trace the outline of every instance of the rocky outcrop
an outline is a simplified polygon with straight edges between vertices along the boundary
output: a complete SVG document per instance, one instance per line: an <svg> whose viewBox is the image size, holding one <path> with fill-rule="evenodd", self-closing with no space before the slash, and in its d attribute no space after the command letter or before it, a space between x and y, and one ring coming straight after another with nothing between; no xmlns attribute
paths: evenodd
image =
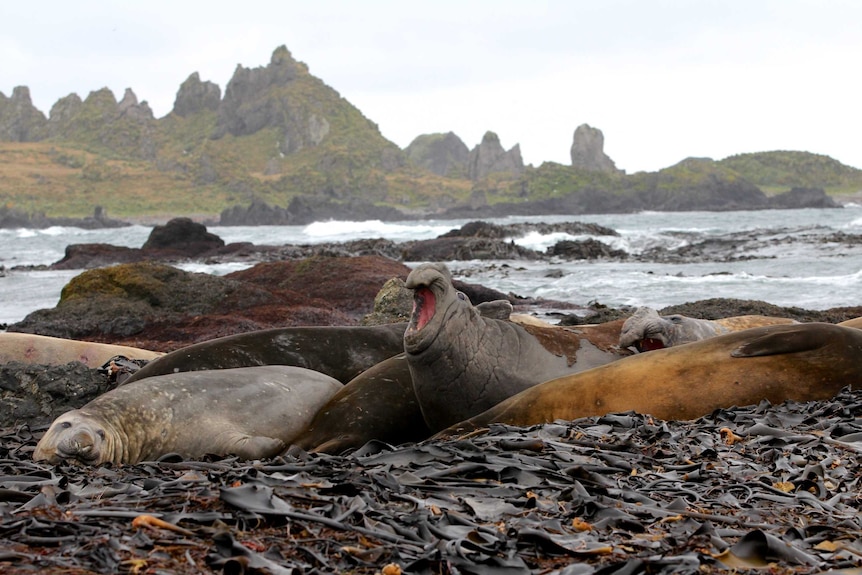
<svg viewBox="0 0 862 575"><path fill-rule="evenodd" d="M117 228L132 225L126 222L109 218L101 206L95 207L93 215L81 218L49 217L42 213L31 214L5 206L0 206L0 229L9 228L21 228L42 229L54 226L79 227L85 229Z"/></svg>
<svg viewBox="0 0 862 575"><path fill-rule="evenodd" d="M214 137L218 138L226 134L237 136L251 135L264 128L271 127L281 130L283 136L279 149L283 154L290 154L308 146L317 145L329 131L329 121L319 115L304 113L297 98L292 98L286 89L296 81L300 74L307 74L306 67L295 60L284 45L274 51L268 66L251 69L238 65L225 90L224 97L218 108L218 119Z"/></svg>
<svg viewBox="0 0 862 575"><path fill-rule="evenodd" d="M26 422L32 428L50 424L57 416L70 410L79 408L115 386L109 382L108 377L98 370L89 368L81 362L73 362L63 365L42 365L17 362L9 362L0 365L0 429Z"/></svg>
<svg viewBox="0 0 862 575"><path fill-rule="evenodd" d="M49 123L49 131L52 137L62 141L86 142L88 146L110 150L111 154L124 153L136 158L147 160L156 159L156 122L151 109L146 101L139 102L134 92L130 89L126 89L122 99L118 102L110 89L103 88L91 92L83 102L74 94L60 100L52 107ZM105 178L98 168L84 174L85 178ZM105 165L104 159L96 159L92 165Z"/></svg>
<svg viewBox="0 0 862 575"><path fill-rule="evenodd" d="M18 86L13 89L11 97L7 97L0 91L0 141L25 142L31 142L43 139L47 134L47 121L43 113L32 104L29 88L25 86Z"/></svg>
<svg viewBox="0 0 862 575"><path fill-rule="evenodd" d="M120 117L126 117L139 122L146 122L154 119L152 110L146 101L139 102L137 97L131 88L126 88L122 100L118 103L117 107Z"/></svg>
<svg viewBox="0 0 862 575"><path fill-rule="evenodd" d="M618 171L613 161L603 152L604 138L602 131L587 124L582 124L576 128L573 138L573 142L570 152L572 167L591 171L612 172Z"/></svg>
<svg viewBox="0 0 862 575"><path fill-rule="evenodd" d="M769 207L774 208L790 209L811 208L839 208L843 206L826 194L822 188L811 188L795 187L788 191L768 198Z"/></svg>
<svg viewBox="0 0 862 575"><path fill-rule="evenodd" d="M471 180L480 180L493 173L509 173L515 175L521 174L525 168L518 143L508 151L505 151L501 144L498 135L488 130L483 137L482 142L469 153L468 162L468 175Z"/></svg>
<svg viewBox="0 0 862 575"><path fill-rule="evenodd" d="M201 82L198 72L193 72L181 85L176 96L173 108L173 114L183 117L203 111L217 111L221 101L221 88L211 81Z"/></svg>
<svg viewBox="0 0 862 575"><path fill-rule="evenodd" d="M113 264L149 261L175 261L196 258L222 256L230 254L239 255L249 247L241 243L227 245L220 237L209 232L204 224L195 222L188 218L174 218L165 224L155 226L141 249L105 244L72 244L66 247L64 258L51 265L51 269L89 269ZM267 251L270 247L264 246L255 250L258 254Z"/></svg>
<svg viewBox="0 0 862 575"><path fill-rule="evenodd" d="M74 120L82 110L83 102L80 97L76 93L72 93L56 101L50 111L48 128L51 136L61 136L67 133L71 126L73 126Z"/></svg>
<svg viewBox="0 0 862 575"><path fill-rule="evenodd" d="M459 137L452 132L440 133L421 135L415 138L404 151L409 161L438 175L446 177L465 177L467 170L467 165L470 154L469 149Z"/></svg>
<svg viewBox="0 0 862 575"><path fill-rule="evenodd" d="M574 222L555 224L530 223L514 224L504 226L481 222L469 222L460 228L452 230L434 239L413 241L405 245L402 254L404 261L443 261L484 259L542 259L546 256L559 256L570 259L623 258L625 253L612 249L602 242L591 238L584 240L564 240L552 246L544 253L518 245L511 239L521 237L531 232L537 232L541 234L564 233L577 236L585 234L617 236L617 232L599 225Z"/></svg>
<svg viewBox="0 0 862 575"><path fill-rule="evenodd" d="M163 225L158 225L153 228L147 240L142 247L143 250L164 250L169 249L179 251L191 257L223 247L226 243L220 237L207 231L206 225L184 218L175 218Z"/></svg>
<svg viewBox="0 0 862 575"><path fill-rule="evenodd" d="M322 257L265 263L224 276L187 272L161 263L145 262L112 266L86 271L72 279L64 288L57 307L33 312L20 322L8 326L9 331L115 343L160 351L170 351L189 344L234 333L296 325L355 325L372 310L375 296L386 281L393 277L405 278L410 269L400 262L375 256L357 257Z"/></svg>
<svg viewBox="0 0 862 575"><path fill-rule="evenodd" d="M292 199L287 207L272 206L260 200L255 200L247 207L233 206L222 211L219 222L220 226L255 225L305 225L315 221L336 220L365 220L369 219L392 220L400 220L409 218L406 214L392 207L378 206L357 199L344 202L336 202L311 196L297 196Z"/></svg>

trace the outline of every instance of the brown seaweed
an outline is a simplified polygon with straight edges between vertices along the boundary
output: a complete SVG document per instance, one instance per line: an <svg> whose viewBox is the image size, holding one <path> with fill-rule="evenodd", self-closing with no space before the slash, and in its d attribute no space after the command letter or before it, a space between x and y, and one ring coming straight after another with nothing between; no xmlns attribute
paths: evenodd
<svg viewBox="0 0 862 575"><path fill-rule="evenodd" d="M194 573L211 570L229 573L396 573L439 574L556 573L567 575L643 573L701 573L768 569L773 573L857 572L862 562L862 392L846 390L831 401L722 409L695 421L663 421L631 412L523 428L498 425L470 436L394 447L377 441L339 457L294 450L276 459L248 462L229 457L184 461L174 456L135 465L88 467L34 463L29 457L43 429L9 428L0 435L0 570L4 573L155 572Z"/></svg>

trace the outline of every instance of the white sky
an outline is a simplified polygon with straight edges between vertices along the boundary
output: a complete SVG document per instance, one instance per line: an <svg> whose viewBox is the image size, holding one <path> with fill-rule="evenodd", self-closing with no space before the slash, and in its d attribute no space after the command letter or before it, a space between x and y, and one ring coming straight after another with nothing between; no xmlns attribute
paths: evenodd
<svg viewBox="0 0 862 575"><path fill-rule="evenodd" d="M689 156L721 158L737 153L776 150L803 150L826 155L862 169L862 23L862 2L851 0L387 0L163 1L31 0L27 2L0 2L0 91L9 97L15 85L28 85L34 104L47 115L56 100L73 92L84 98L92 91L108 86L119 100L128 86L161 117L170 112L180 84L193 72L225 89L238 63L249 68L268 65L273 49L283 44L316 75L378 124L384 136L404 148L419 134L453 131L472 149L488 129L496 132L507 150L518 142L525 162L538 166L545 160L568 164L574 128L585 122L604 131L606 153L628 173L665 168Z"/></svg>

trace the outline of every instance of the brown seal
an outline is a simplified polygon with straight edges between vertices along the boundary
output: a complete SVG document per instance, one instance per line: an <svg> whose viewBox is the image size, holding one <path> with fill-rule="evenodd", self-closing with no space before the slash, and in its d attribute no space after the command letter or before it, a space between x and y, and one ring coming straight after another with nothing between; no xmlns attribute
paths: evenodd
<svg viewBox="0 0 862 575"><path fill-rule="evenodd" d="M420 441L430 436L432 432L425 423L414 392L411 375L405 354L401 353L376 365L361 373L342 388L320 409L307 429L292 444L310 452L339 453L360 447L373 440L394 444ZM483 316L505 319L518 314L512 314L512 304L505 300L478 303L475 307ZM519 317L512 317L513 321L519 321ZM543 323L546 328L551 324Z"/></svg>
<svg viewBox="0 0 862 575"><path fill-rule="evenodd" d="M91 368L98 368L115 356L123 356L130 359L152 360L165 354L133 347L76 340L16 332L0 332L0 363L7 363L11 361L19 361L24 363L50 365L63 365L76 360Z"/></svg>
<svg viewBox="0 0 862 575"><path fill-rule="evenodd" d="M825 323L802 323L753 328L683 345L640 354L578 374L558 378L530 388L482 413L447 429L444 434L449 435L483 427L495 422L522 426L632 410L664 419L693 419L710 413L715 409L754 404L764 400L777 404L786 400L805 401L828 399L846 386L859 385L862 379L862 330Z"/></svg>
<svg viewBox="0 0 862 575"><path fill-rule="evenodd" d="M222 369L266 365L291 365L314 370L331 376L344 384L366 369L403 351L403 335L406 323L371 326L305 326L268 329L222 337L187 346L169 353L148 364L124 381L123 385L152 376L189 371Z"/></svg>
<svg viewBox="0 0 862 575"><path fill-rule="evenodd" d="M838 325L860 329L862 329L862 317L858 317L848 320L846 320L837 324Z"/></svg>
<svg viewBox="0 0 862 575"><path fill-rule="evenodd" d="M404 348L412 377L414 390L425 421L432 430L437 430L482 412L506 398L543 381L566 374L585 370L614 361L631 353L618 347L620 325L584 330L526 325L485 315L454 288L449 271L443 263L421 264L408 275L405 286L414 291L414 309L404 337Z"/></svg>
<svg viewBox="0 0 862 575"><path fill-rule="evenodd" d="M391 444L399 444L418 441L429 437L432 433L423 420L412 386L411 376L405 355L402 353L378 364L367 370L343 386L317 413L308 428L293 441L293 445L309 451L337 454L349 449L358 448L372 440L376 440Z"/></svg>
<svg viewBox="0 0 862 575"><path fill-rule="evenodd" d="M170 452L188 458L197 458L209 453L220 455L233 454L246 459L255 459L277 455L306 427L319 408L343 386L340 382L319 372L291 366L259 366L246 368L187 372L151 377L107 392L82 407L59 416L39 441L33 454L34 460L54 463L68 459L95 466L104 462L129 463L155 459Z"/></svg>

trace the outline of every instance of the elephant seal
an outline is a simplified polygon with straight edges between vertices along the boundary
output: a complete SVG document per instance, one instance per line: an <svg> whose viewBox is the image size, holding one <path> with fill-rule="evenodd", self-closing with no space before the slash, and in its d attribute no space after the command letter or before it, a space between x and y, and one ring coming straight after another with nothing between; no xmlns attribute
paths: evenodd
<svg viewBox="0 0 862 575"><path fill-rule="evenodd" d="M245 459L255 459L277 455L306 427L319 408L343 386L340 382L324 374L292 366L260 366L256 367L189 372L151 377L107 392L80 408L68 412L55 419L38 443L33 454L33 460L55 464L65 459L95 465L107 462L126 464L155 459L169 453L176 453L186 458L197 458L209 453L219 455L234 454Z"/></svg>
<svg viewBox="0 0 862 575"><path fill-rule="evenodd" d="M523 426L631 410L669 420L685 420L707 415L715 409L754 404L764 400L777 404L786 400L805 401L829 399L844 387L862 384L862 330L825 323L802 323L752 328L683 345L640 354L581 373L558 378L530 388L463 422L454 425L438 435L452 435L484 427L493 422Z"/></svg>
<svg viewBox="0 0 862 575"><path fill-rule="evenodd" d="M620 347L627 348L633 346L640 352L655 350L700 340L732 332L759 326L796 323L793 319L766 316L750 315L732 317L715 320L697 319L678 314L662 316L655 309L647 307L639 307L632 316L625 320L621 331L619 343Z"/></svg>
<svg viewBox="0 0 862 575"><path fill-rule="evenodd" d="M330 375L344 384L366 369L403 351L403 334L407 324L403 323L372 326L305 326L267 329L222 337L187 346L169 353L148 364L124 381L124 385L153 376L189 371L222 369L266 365L290 365L302 367Z"/></svg>
<svg viewBox="0 0 862 575"><path fill-rule="evenodd" d="M420 441L430 436L432 432L425 423L413 390L411 376L405 354L401 353L370 368L343 386L317 413L308 428L293 441L293 445L309 451L337 454L353 448L357 448L372 440L395 444Z"/></svg>
<svg viewBox="0 0 862 575"><path fill-rule="evenodd" d="M15 332L2 332L0 336L0 363L7 363L11 361L19 361L24 363L50 365L63 365L70 362L77 361L91 368L98 368L115 356L123 356L131 359L150 360L160 357L163 353L133 347L92 342Z"/></svg>
<svg viewBox="0 0 862 575"><path fill-rule="evenodd" d="M293 445L308 451L335 454L361 447L373 439L392 444L400 444L419 441L430 436L432 432L425 423L413 389L412 378L405 354L401 353L366 370L350 381L320 409L307 429L294 440ZM476 304L476 308L482 316L506 319L512 315L513 306L506 299ZM459 292L458 297L465 301L470 301L466 295Z"/></svg>
<svg viewBox="0 0 862 575"><path fill-rule="evenodd" d="M631 353L617 347L620 325L593 330L569 330L558 326L542 327L521 324L486 316L458 294L452 284L450 272L443 263L427 263L417 266L408 276L404 285L414 291L414 308L404 336L404 347L416 396L425 422L435 431L482 412L506 398L542 381L609 363ZM614 335L607 337L608 330Z"/></svg>
<svg viewBox="0 0 862 575"><path fill-rule="evenodd" d="M848 327L854 327L852 328L862 329L862 317L858 317L852 319L843 321L838 323L837 325Z"/></svg>

